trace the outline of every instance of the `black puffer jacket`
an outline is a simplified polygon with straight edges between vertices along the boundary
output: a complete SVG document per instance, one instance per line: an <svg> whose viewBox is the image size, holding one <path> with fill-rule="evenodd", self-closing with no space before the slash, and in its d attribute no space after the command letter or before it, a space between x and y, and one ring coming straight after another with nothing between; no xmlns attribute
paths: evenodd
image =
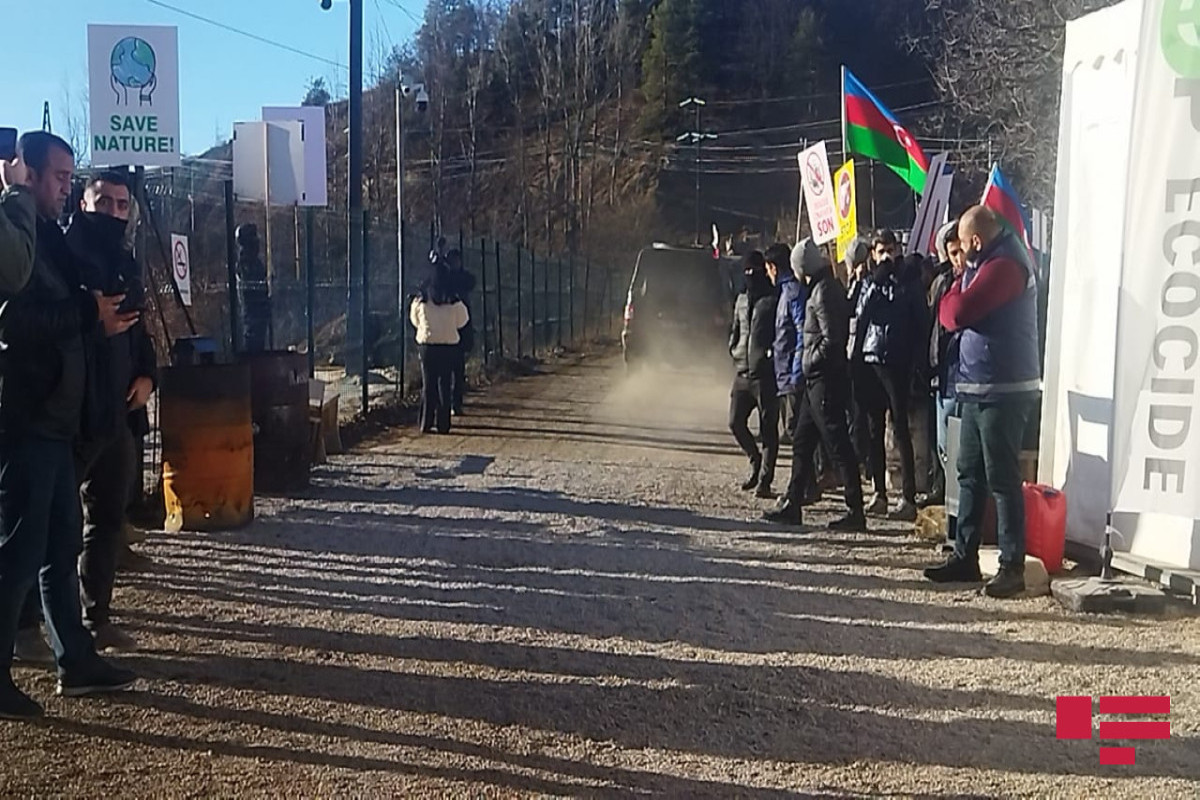
<svg viewBox="0 0 1200 800"><path fill-rule="evenodd" d="M857 330L862 333L861 342L864 362L912 369L914 365L923 373L924 369L918 358L924 349L928 327L928 310L925 293L919 282L919 276L907 273L893 274L892 269L902 269L902 265L880 264L864 293L857 321Z"/></svg>
<svg viewBox="0 0 1200 800"><path fill-rule="evenodd" d="M739 377L769 380L774 386L774 367L772 352L775 335L775 319L777 300L773 293L759 294L752 298L748 292L739 293L735 306L734 325L730 341L730 349Z"/></svg>
<svg viewBox="0 0 1200 800"><path fill-rule="evenodd" d="M843 287L826 269L814 276L809 288L809 296L806 307L803 337L803 369L806 380L825 379L839 381L848 381L848 368L846 354L850 315L850 305Z"/></svg>
<svg viewBox="0 0 1200 800"><path fill-rule="evenodd" d="M145 302L145 291L139 266L124 246L126 222L96 213L76 212L66 233L66 241L79 267L82 282L86 288L110 295L126 295L121 311L141 309ZM153 343L142 319L128 331L109 338L99 337L94 341L98 389L108 392L109 400L105 407L112 427L107 431L96 431L96 435L114 434L119 425L128 424L135 435L143 436L150 431L146 409L127 412L127 397L134 379L146 377L157 387L157 364Z"/></svg>
<svg viewBox="0 0 1200 800"><path fill-rule="evenodd" d="M5 347L0 369L0 434L10 437L34 434L57 440L71 440L104 425L104 411L97 406L96 378L91 356L94 339L101 335L96 301L82 285L78 267L70 253L61 228L52 220L38 219L34 266L26 286L14 294L0 294L0 300L7 304L0 318L0 339Z"/></svg>

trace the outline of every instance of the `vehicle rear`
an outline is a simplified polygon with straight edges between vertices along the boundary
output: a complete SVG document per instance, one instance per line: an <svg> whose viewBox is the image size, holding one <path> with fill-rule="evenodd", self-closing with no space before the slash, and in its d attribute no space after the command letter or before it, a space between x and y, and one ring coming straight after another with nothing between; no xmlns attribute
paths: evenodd
<svg viewBox="0 0 1200 800"><path fill-rule="evenodd" d="M728 260L715 258L710 250L657 247L644 248L639 254L627 297L622 340L626 365L632 369L645 365L688 369L722 365L728 361L728 341L735 290Z"/></svg>

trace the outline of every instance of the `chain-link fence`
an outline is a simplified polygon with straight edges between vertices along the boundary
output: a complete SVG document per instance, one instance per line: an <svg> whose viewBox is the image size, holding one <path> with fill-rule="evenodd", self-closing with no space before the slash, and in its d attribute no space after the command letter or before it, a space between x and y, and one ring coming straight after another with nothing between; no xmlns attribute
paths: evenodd
<svg viewBox="0 0 1200 800"><path fill-rule="evenodd" d="M376 403L394 403L419 389L420 373L413 328L407 319L408 301L430 271L429 255L437 240L431 225L406 223L400 237L395 216L364 215L364 279L352 288L349 279L347 213L330 208L271 208L269 219L264 205L234 200L229 162L188 161L183 167L147 172L138 247L151 299L145 319L156 341L161 365L168 363L171 347L183 337L208 337L216 342L223 360L236 357L239 330L237 292L231 290L231 281L248 289L246 271L238 269L233 230L248 223L257 226L260 251L270 297L270 349L308 352L312 376L326 383L327 398L336 395L343 420ZM446 249L460 248L465 269L476 279L470 299L477 343L469 358L469 371L502 368L507 362L539 358L616 336L633 254L544 254L484 236L443 232ZM173 275L170 234L187 235L190 254L191 307L182 306ZM158 480L157 436L147 442L147 483Z"/></svg>

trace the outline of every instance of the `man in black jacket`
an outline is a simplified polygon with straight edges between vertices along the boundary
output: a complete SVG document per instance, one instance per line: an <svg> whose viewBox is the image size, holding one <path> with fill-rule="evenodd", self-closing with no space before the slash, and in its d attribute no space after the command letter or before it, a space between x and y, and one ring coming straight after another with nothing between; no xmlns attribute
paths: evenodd
<svg viewBox="0 0 1200 800"><path fill-rule="evenodd" d="M750 475L742 486L743 491L757 490L758 498L773 497L771 490L779 447L779 406L772 355L777 301L773 286L766 272L765 260L761 252L755 250L743 259L746 289L737 297L730 348L737 372L731 392L729 428L750 461ZM749 417L756 408L764 448L761 454L748 425Z"/></svg>
<svg viewBox="0 0 1200 800"><path fill-rule="evenodd" d="M830 530L854 532L866 530L866 518L863 509L863 494L847 424L849 385L847 350L850 310L844 287L833 277L831 267L811 239L805 239L792 252L792 265L798 274L803 274L809 286L803 334L803 369L805 388L797 418L793 448L792 475L787 494L776 508L763 516L769 521L794 525L802 525L802 506L801 487L805 486L814 467L813 458L819 442L823 440L844 482L846 504L850 513L829 525Z"/></svg>
<svg viewBox="0 0 1200 800"><path fill-rule="evenodd" d="M105 424L77 446L77 469L85 520L80 573L85 622L95 639L97 649L134 649L137 642L110 621L110 605L119 555L124 544L122 533L127 502L136 470L136 449L131 424L138 424L156 384L156 358L150 337L140 320L126 332L95 341L99 391L107 392ZM112 172L101 174L87 185L79 209L73 216L66 235L69 248L81 267L83 285L107 295L125 295L122 311L135 311L143 306L145 293L140 269L124 242L132 202L125 175Z"/></svg>
<svg viewBox="0 0 1200 800"><path fill-rule="evenodd" d="M18 291L1 291L0 339L5 349L0 375L0 718L29 719L42 715L41 706L16 687L11 678L11 660L20 607L35 580L40 582L41 598L58 667L58 692L69 697L128 688L137 678L132 672L114 667L98 656L91 637L82 623L77 562L83 536L73 451L74 439L101 424L103 398L89 388L96 367L89 363L89 341L98 336L123 334L137 321L137 315L119 312L122 297L108 297L82 289L80 273L56 220L70 191L74 165L73 151L62 139L39 131L23 135L17 148L28 169L28 182L37 212L35 258L28 282Z"/></svg>

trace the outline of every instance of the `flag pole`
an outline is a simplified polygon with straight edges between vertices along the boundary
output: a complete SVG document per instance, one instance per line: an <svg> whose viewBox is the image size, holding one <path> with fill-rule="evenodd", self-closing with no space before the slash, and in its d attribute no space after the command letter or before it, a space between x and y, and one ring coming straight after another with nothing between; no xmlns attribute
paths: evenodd
<svg viewBox="0 0 1200 800"><path fill-rule="evenodd" d="M846 81L846 67L842 63L841 68L841 130L843 155L848 157L847 130L846 105L846 97L845 93Z"/></svg>

